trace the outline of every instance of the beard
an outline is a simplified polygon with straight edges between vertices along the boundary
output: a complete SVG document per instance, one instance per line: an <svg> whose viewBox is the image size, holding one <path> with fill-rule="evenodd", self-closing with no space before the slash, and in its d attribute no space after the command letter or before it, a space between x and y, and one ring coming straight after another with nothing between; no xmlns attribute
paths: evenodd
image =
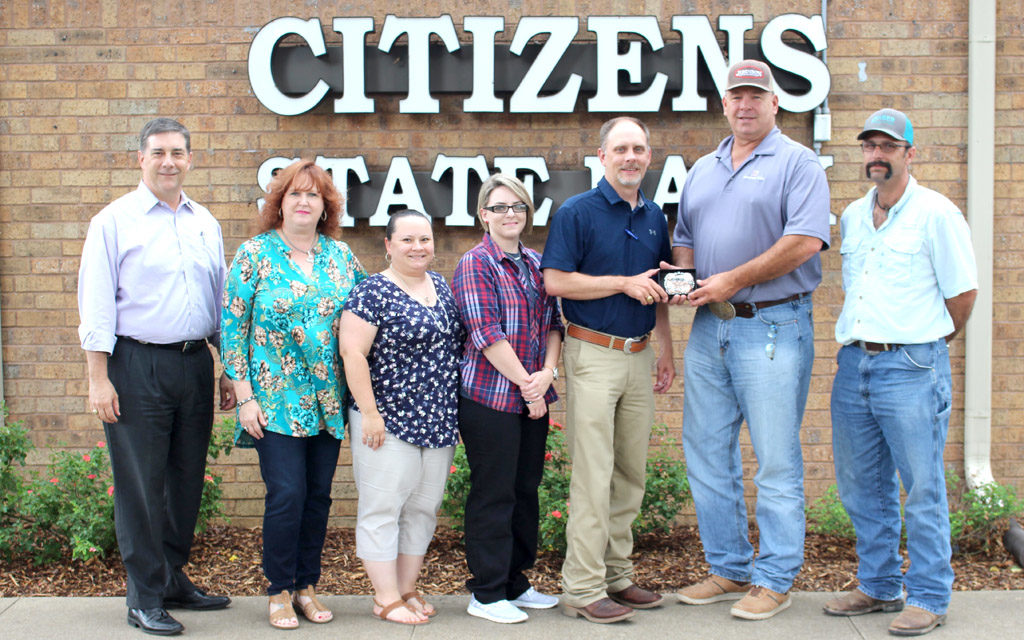
<svg viewBox="0 0 1024 640"><path fill-rule="evenodd" d="M879 160L880 161L872 161L865 165L865 169L866 177L870 180L874 180L871 175L871 169L874 167L882 167L886 169L884 176L881 181L887 181L893 176L893 172L891 164L887 162Z"/></svg>

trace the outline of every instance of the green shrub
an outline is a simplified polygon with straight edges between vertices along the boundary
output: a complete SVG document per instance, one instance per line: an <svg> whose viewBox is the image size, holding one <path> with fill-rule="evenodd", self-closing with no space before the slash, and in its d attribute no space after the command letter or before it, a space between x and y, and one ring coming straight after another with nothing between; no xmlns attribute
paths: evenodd
<svg viewBox="0 0 1024 640"><path fill-rule="evenodd" d="M1010 520L1024 514L1024 503L1017 498L1014 488L994 482L971 489L951 470L946 471L947 492L950 508L951 539L957 550L964 553L979 549L988 551L1007 527Z"/></svg>
<svg viewBox="0 0 1024 640"><path fill-rule="evenodd" d="M946 480L952 544L956 553L968 553L978 549L988 551L1007 527L1009 520L1024 515L1024 502L1018 499L1013 487L993 482L971 489L952 468L946 470ZM836 535L847 538L856 539L852 524L841 502L835 485L831 485L822 496L807 508L808 530L817 533Z"/></svg>
<svg viewBox="0 0 1024 640"><path fill-rule="evenodd" d="M836 485L832 483L820 497L807 507L807 529L813 533L838 536L849 539L855 539L856 537L852 522L841 502Z"/></svg>
<svg viewBox="0 0 1024 640"><path fill-rule="evenodd" d="M647 463L646 491L641 513L632 525L636 534L669 529L682 507L691 500L684 464L667 453L664 447L674 442L665 436L667 429L662 425L654 428L655 444ZM547 439L544 472L538 493L540 518L537 544L541 550L564 552L566 545L566 526L570 511L569 496L571 465L562 425L552 422ZM442 514L448 518L453 528L463 530L465 501L470 487L470 473L463 446L457 446L441 510Z"/></svg>
<svg viewBox="0 0 1024 640"><path fill-rule="evenodd" d="M68 554L74 559L86 561L109 554L116 548L113 508L113 487L105 443L101 441L87 452L53 451L45 475L26 473L22 468L27 455L34 447L22 423L7 423L5 413L0 431L0 488L4 489L0 502L0 559L29 555L37 565L56 561ZM207 469L197 531L203 532L211 520L222 515L220 479ZM210 445L208 462L230 451L234 420L224 419L215 428Z"/></svg>

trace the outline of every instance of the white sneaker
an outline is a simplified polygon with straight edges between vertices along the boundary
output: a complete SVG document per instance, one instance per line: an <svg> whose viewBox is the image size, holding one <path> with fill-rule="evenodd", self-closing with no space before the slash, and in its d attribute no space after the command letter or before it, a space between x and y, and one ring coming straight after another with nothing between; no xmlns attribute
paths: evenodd
<svg viewBox="0 0 1024 640"><path fill-rule="evenodd" d="M476 600L474 595L471 599L466 612L474 616L498 623L509 624L524 622L528 619L528 615L507 600L501 600L491 603L484 604Z"/></svg>
<svg viewBox="0 0 1024 640"><path fill-rule="evenodd" d="M532 587L530 587L514 600L510 603L520 608L547 609L555 607L560 601L557 597L540 593Z"/></svg>

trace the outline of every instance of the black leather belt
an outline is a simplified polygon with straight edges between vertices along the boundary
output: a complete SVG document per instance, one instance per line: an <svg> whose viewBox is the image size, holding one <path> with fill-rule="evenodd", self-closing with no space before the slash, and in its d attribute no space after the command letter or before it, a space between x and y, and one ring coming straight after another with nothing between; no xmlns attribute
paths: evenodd
<svg viewBox="0 0 1024 640"><path fill-rule="evenodd" d="M859 340L852 343L868 353L878 353L886 351L894 351L898 350L904 346L903 344L889 343L878 343Z"/></svg>
<svg viewBox="0 0 1024 640"><path fill-rule="evenodd" d="M775 306L797 300L804 294L795 294L788 297L781 299L769 301L765 301L750 303L733 303L737 317L746 318L753 318L756 310Z"/></svg>
<svg viewBox="0 0 1024 640"><path fill-rule="evenodd" d="M197 351L206 346L207 342L205 338L196 340L189 340L172 343L155 343L138 340L127 336L117 336L117 340L122 340L136 344L167 350L175 351L188 354Z"/></svg>

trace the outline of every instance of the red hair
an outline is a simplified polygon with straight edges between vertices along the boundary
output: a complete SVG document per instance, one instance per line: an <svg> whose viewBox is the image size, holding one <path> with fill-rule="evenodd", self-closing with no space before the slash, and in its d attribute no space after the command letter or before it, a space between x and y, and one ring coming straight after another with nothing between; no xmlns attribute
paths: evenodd
<svg viewBox="0 0 1024 640"><path fill-rule="evenodd" d="M340 224L340 212L345 198L334 185L332 178L326 171L309 160L298 160L280 171L271 182L262 208L258 217L258 232L262 233L269 230L280 228L282 224L281 203L285 195L294 184L304 189L315 186L324 201L324 213L317 225L317 231L325 236L336 237Z"/></svg>

